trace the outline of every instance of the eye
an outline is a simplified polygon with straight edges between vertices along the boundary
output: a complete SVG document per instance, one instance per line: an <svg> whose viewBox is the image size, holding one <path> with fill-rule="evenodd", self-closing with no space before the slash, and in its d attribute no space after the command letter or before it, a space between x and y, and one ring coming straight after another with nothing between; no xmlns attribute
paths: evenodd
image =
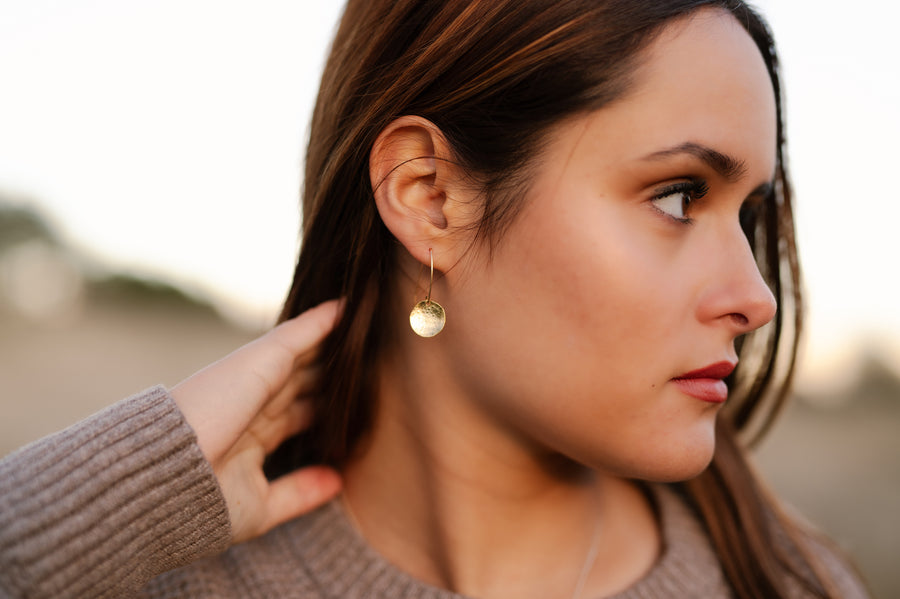
<svg viewBox="0 0 900 599"><path fill-rule="evenodd" d="M693 179L671 185L658 190L652 201L655 208L661 212L680 222L687 224L691 222L688 216L690 204L703 197L708 191L708 186L705 181L698 179Z"/></svg>

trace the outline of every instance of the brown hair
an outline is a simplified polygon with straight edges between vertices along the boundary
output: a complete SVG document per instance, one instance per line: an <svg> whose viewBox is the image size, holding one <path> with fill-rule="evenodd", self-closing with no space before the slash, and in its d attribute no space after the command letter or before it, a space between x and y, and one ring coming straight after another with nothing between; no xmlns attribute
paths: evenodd
<svg viewBox="0 0 900 599"><path fill-rule="evenodd" d="M733 376L729 408L719 420L717 450L711 466L696 479L677 485L705 522L730 583L739 597L788 597L788 579L794 579L816 596L831 597L827 576L814 574L816 566L778 553L774 537L790 539L798 555L804 555L798 532L760 487L737 439L739 434L755 439L766 430L787 396L801 325L801 302L789 184L784 155L784 126L777 57L770 33L760 17L739 0L349 0L325 67L311 128L304 181L302 245L292 287L280 318L288 319L327 299L346 297L346 310L323 348L323 374L313 428L280 448L266 466L272 475L308 462L343 463L372 422L376 357L388 339L386 316L391 296L378 288L396 269L395 241L376 212L368 166L369 153L378 134L398 116L421 115L441 128L454 154L450 158L473 174L483 187L484 211L478 234L495 244L518 208L511 191L527 182L528 168L550 126L572 115L601 108L626 90L640 52L668 22L706 5L729 10L755 40L768 69L778 102L778 144L774 191L756 211L742 214L742 223L761 270L781 307L772 323L739 341L740 366Z"/></svg>

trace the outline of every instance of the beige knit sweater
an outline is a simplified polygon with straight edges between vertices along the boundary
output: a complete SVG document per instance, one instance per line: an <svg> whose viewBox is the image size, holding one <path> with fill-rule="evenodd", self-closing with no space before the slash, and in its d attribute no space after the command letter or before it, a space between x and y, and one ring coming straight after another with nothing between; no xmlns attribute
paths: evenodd
<svg viewBox="0 0 900 599"><path fill-rule="evenodd" d="M94 597L341 598L453 599L462 596L421 583L385 561L364 542L336 502L279 527L260 538L228 549L230 530L225 504L211 469L198 448L194 434L166 391L158 386L119 403L70 428L25 447L0 462L0 597L45 598ZM677 495L662 485L653 489L666 548L652 571L615 599L692 598L714 599L732 597L702 526ZM815 549L834 572L847 598L867 596L841 559L819 546Z"/></svg>

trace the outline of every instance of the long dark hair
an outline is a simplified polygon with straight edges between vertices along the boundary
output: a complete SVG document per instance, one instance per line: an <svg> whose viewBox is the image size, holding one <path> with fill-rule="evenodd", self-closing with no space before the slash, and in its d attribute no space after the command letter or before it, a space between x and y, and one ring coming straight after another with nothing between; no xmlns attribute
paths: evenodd
<svg viewBox="0 0 900 599"><path fill-rule="evenodd" d="M708 5L728 10L754 39L767 66L777 99L777 160L774 190L754 212L742 214L742 223L762 273L781 307L773 322L739 341L740 366L733 376L728 410L719 417L716 452L710 467L696 479L677 485L705 522L732 587L740 598L787 597L790 578L820 597L831 597L827 575L817 574L814 559L800 565L777 552L774 537L797 539L799 533L759 486L741 447L765 432L785 400L794 367L802 310L789 181L787 173L779 66L772 38L764 21L741 0L349 0L326 65L312 121L304 178L302 244L293 282L280 319L288 319L321 302L339 296L346 298L346 310L322 350L323 373L314 426L306 434L283 445L266 466L273 475L306 462L343 463L372 422L376 358L389 338L387 319L392 298L380 288L396 270L396 242L377 214L367 165L377 135L399 115L420 115L439 126L454 154L450 158L473 174L482 186L485 206L478 234L495 244L517 212L516 190L528 181L529 166L550 126L572 115L601 108L626 90L640 52L669 21ZM795 554L804 555L800 541L794 541Z"/></svg>

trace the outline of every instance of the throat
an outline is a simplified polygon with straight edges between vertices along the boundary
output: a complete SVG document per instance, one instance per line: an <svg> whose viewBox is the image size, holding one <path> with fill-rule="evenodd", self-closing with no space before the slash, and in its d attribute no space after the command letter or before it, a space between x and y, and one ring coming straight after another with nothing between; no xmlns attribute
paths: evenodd
<svg viewBox="0 0 900 599"><path fill-rule="evenodd" d="M539 493L497 495L491 488L472 486L471 481L436 476L403 481L401 477L379 478L378 489L372 487L369 475L351 467L346 474L344 505L355 527L379 555L407 574L431 586L482 599L543 599L603 596L623 590L643 576L656 561L661 545L655 514L643 493L631 482L594 474Z"/></svg>
<svg viewBox="0 0 900 599"><path fill-rule="evenodd" d="M563 456L536 449L502 427L441 374L441 368L430 368L428 356L418 355L415 368L381 370L377 413L369 436L354 459L344 466L344 506L359 533L387 562L428 585L483 599L568 599L573 596L596 597L620 590L641 576L654 563L660 544L655 515L646 497L634 483L587 468Z"/></svg>

